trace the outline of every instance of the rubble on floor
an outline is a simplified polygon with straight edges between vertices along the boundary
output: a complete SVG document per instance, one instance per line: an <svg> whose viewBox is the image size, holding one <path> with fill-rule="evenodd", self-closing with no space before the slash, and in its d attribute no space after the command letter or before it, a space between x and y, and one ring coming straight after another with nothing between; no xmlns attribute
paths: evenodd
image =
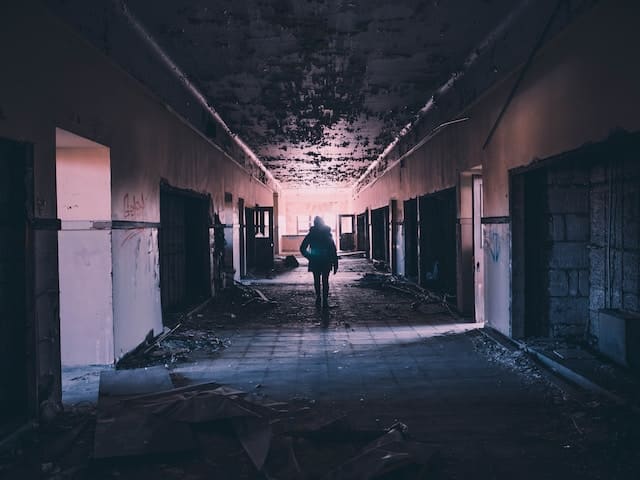
<svg viewBox="0 0 640 480"><path fill-rule="evenodd" d="M509 349L484 335L478 334L470 337L474 345L475 349L491 362L501 365L521 375L524 381L530 383L541 379L542 377L538 368L528 357L526 352L517 348Z"/></svg>
<svg viewBox="0 0 640 480"><path fill-rule="evenodd" d="M412 439L407 426L398 422L389 427L376 430L360 430L349 424L348 414L316 410L313 400L297 398L288 403L270 401L260 394L249 394L215 383L207 383L175 387L169 372L162 366L142 369L103 372L100 381L100 389L91 462L82 466L83 471L110 472L122 478L122 471L131 468L133 458L137 458L135 464L144 463L145 475L139 478L154 478L151 472L174 472L183 475L210 469L225 478L234 478L241 473L243 478L293 479L311 478L336 479L362 479L385 478L412 479L423 478L436 452L434 448ZM51 461L42 464L43 478L75 478L71 476L56 476L62 470ZM243 450L243 457L238 456L237 447ZM86 420L75 429L85 428Z"/></svg>
<svg viewBox="0 0 640 480"><path fill-rule="evenodd" d="M366 273L358 281L355 285L363 288L386 289L396 291L415 299L412 305L412 309L418 309L421 305L438 304L442 306L450 315L457 319L459 318L458 314L452 308L451 302L456 297L446 293L442 293L431 291L405 279L392 274L376 273Z"/></svg>
<svg viewBox="0 0 640 480"><path fill-rule="evenodd" d="M143 367L155 365L170 365L212 355L228 346L228 340L217 335L209 329L203 328L197 321L203 317L201 314L171 329L167 329L157 338L145 343L119 361L117 365L117 369L126 369Z"/></svg>

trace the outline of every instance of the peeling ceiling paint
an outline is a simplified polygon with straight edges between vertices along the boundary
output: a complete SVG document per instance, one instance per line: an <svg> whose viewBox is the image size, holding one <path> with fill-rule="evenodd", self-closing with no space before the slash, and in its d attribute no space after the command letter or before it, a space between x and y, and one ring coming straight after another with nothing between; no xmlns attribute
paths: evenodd
<svg viewBox="0 0 640 480"><path fill-rule="evenodd" d="M435 92L462 64L475 47L514 7L513 0L397 0L393 2L377 0L190 0L159 2L155 0L120 0L188 77L234 132L250 147L285 188L312 185L343 187L352 184L394 139L405 125L413 120ZM76 26L93 22L92 37L108 36L111 21L105 9L87 7L74 0L49 0L75 19ZM108 53L117 39L103 41L102 49Z"/></svg>

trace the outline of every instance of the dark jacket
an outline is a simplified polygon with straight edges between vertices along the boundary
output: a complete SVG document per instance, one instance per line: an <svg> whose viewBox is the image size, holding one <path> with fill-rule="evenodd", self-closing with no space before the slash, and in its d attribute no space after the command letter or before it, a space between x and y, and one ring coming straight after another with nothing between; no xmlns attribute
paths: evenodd
<svg viewBox="0 0 640 480"><path fill-rule="evenodd" d="M329 272L333 267L337 268L338 264L338 259L336 246L333 240L330 227L326 226L318 227L312 226L303 241L300 247L300 253L309 260L309 265L308 270L312 272Z"/></svg>

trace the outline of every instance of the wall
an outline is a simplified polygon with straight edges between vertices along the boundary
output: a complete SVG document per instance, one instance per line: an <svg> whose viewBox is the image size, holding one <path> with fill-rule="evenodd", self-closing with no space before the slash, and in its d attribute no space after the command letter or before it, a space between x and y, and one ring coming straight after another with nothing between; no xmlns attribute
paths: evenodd
<svg viewBox="0 0 640 480"><path fill-rule="evenodd" d="M102 147L57 147L56 152L56 185L58 214L62 222L62 230L58 236L60 308L61 361L63 365L97 365L114 363L114 352L112 296L112 270L111 231L107 229L93 230L94 222L110 221L111 215L111 182L109 149ZM64 143L66 135L57 130L56 145Z"/></svg>
<svg viewBox="0 0 640 480"><path fill-rule="evenodd" d="M613 309L626 312L640 313L640 164L637 159L640 154L640 144L636 143L634 148L614 149L601 156L600 161L590 170L590 245L588 256L590 266L589 303L589 331L593 342L600 336L599 311L603 309Z"/></svg>
<svg viewBox="0 0 640 480"><path fill-rule="evenodd" d="M632 132L640 130L640 118L635 110L640 101L640 63L628 61L635 55L634 45L640 43L640 33L635 25L640 15L640 3L630 0L609 0L600 2L545 45L535 58L487 149L482 148L487 136L515 81L518 71L504 77L481 97L466 108L451 112L448 119L470 117L467 121L448 126L368 186L354 194L354 211L383 206L391 198L402 200L456 186L460 172L481 164L484 184L485 243L501 254L497 260L485 249L486 306L487 321L507 334L511 334L510 303L510 263L504 261L510 254L509 203L509 170L576 148L586 143L606 139L616 128ZM410 134L396 148L406 153L420 138Z"/></svg>
<svg viewBox="0 0 640 480"><path fill-rule="evenodd" d="M335 240L338 234L337 227L338 214L352 214L351 197L351 189L339 188L310 188L308 189L286 189L281 192L279 198L279 209L280 213L279 224L279 229L281 236L281 252L291 251L292 243L298 242L296 238L287 239L288 235L297 235L297 215L307 215L312 218L317 215L326 216L325 221L331 226Z"/></svg>
<svg viewBox="0 0 640 480"><path fill-rule="evenodd" d="M0 55L4 66L0 81L0 136L32 143L34 147L34 216L38 218L35 236L35 305L38 324L39 376L54 379L59 399L59 337L57 311L57 237L51 230L56 228L55 129L59 127L95 141L110 148L112 197L114 290L113 297L115 348L118 357L138 344L150 330L157 334L161 327L157 270L157 229L159 225L159 184L164 177L173 186L211 194L215 213L222 211L225 190L251 204L272 205L274 185L268 186L253 177L226 152L192 129L144 87L87 44L34 0L21 2L3 2L0 8Z"/></svg>

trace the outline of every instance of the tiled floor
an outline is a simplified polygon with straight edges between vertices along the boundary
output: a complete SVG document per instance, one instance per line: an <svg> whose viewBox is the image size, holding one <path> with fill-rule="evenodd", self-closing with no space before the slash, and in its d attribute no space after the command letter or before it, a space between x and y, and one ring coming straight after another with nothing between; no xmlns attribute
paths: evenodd
<svg viewBox="0 0 640 480"><path fill-rule="evenodd" d="M434 446L441 454L440 478L582 478L636 478L638 460L633 445L616 439L637 437L632 422L610 422L611 418L625 418L626 412L613 412L598 399L588 405L576 401L537 374L534 365L486 340L475 325L452 317L441 305L425 305L414 311L411 299L395 291L358 287L357 280L372 268L362 259L343 260L339 274L331 277L331 309L322 312L315 308L311 276L303 266L275 279L250 282L278 304L273 308L247 308L242 315L228 316L215 309L203 312L203 319L215 326L216 334L229 340L229 347L214 355L200 355L196 361L172 365L172 374L186 382L220 382L257 395L280 401L300 400L313 403L313 412L345 412L352 424L369 430L401 421L407 424L413 437Z"/></svg>

